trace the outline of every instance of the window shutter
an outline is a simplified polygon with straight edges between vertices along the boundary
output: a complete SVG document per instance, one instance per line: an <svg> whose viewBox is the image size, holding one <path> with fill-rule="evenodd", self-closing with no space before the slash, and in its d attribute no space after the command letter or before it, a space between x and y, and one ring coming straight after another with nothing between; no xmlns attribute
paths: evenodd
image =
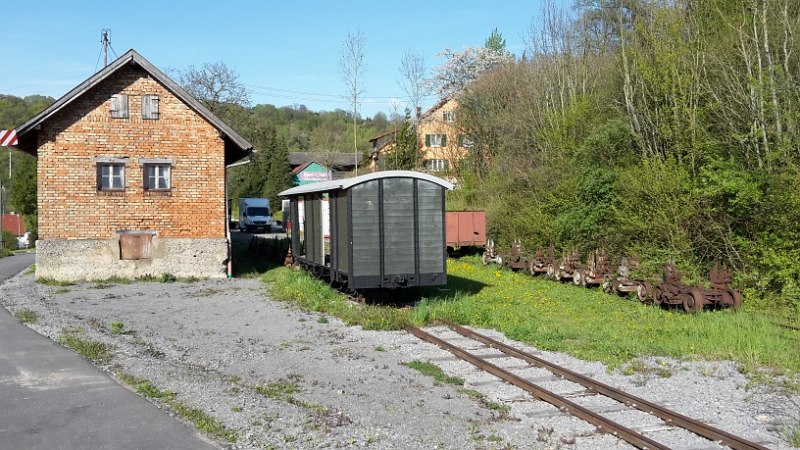
<svg viewBox="0 0 800 450"><path fill-rule="evenodd" d="M463 140L464 136L462 135L458 135L458 139L457 141L458 147L463 147Z"/></svg>
<svg viewBox="0 0 800 450"><path fill-rule="evenodd" d="M142 95L142 119L150 119L157 120L159 117L159 97L156 95Z"/></svg>
<svg viewBox="0 0 800 450"><path fill-rule="evenodd" d="M124 94L116 94L111 97L111 118L128 118L128 95Z"/></svg>
<svg viewBox="0 0 800 450"><path fill-rule="evenodd" d="M426 134L425 137L425 141L426 147L430 147L431 143L431 139L430 134Z"/></svg>
<svg viewBox="0 0 800 450"><path fill-rule="evenodd" d="M442 134L441 139L441 146L444 147L446 146L446 140L447 136L446 134Z"/></svg>
<svg viewBox="0 0 800 450"><path fill-rule="evenodd" d="M443 111L442 116L442 120L445 122L449 121L448 120L448 113L447 111Z"/></svg>
<svg viewBox="0 0 800 450"><path fill-rule="evenodd" d="M444 160L444 170L447 171L449 170L449 160Z"/></svg>

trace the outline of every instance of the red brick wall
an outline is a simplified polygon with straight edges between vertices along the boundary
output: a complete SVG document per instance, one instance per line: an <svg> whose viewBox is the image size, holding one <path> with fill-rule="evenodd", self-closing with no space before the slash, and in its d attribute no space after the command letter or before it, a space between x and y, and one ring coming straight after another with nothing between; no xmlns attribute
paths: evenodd
<svg viewBox="0 0 800 450"><path fill-rule="evenodd" d="M75 239L109 239L119 230L154 230L163 238L225 238L224 171L224 143L217 130L137 66L126 66L76 99L56 115L45 121L39 134L38 179L39 239L48 240ZM125 192L103 192L97 190L97 169L93 157L131 158L125 168ZM138 162L138 158L174 158L171 170L171 192L165 193L145 192L143 188L143 168ZM129 94L129 119L110 118L110 97L116 93ZM141 98L143 94L159 95L159 120L141 119Z"/></svg>

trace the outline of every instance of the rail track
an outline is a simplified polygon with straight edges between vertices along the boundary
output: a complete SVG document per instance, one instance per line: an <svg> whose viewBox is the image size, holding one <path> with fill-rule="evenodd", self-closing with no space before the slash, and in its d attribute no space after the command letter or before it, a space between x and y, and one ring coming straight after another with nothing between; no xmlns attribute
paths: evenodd
<svg viewBox="0 0 800 450"><path fill-rule="evenodd" d="M663 421L662 427L655 427L653 431L662 431L678 428L684 429L718 444L737 450L768 450L762 445L745 439L668 409L547 361L532 354L524 352L469 329L444 321L439 322L462 337L479 342L494 353L479 355L471 353L465 349L413 326L406 325L405 329L419 338L432 343L500 379L526 391L535 399L543 400L558 408L559 413L570 414L595 426L597 432L611 434L641 449L655 449L664 450L672 448L645 435L647 431L625 426L603 415L626 410L637 410L644 414L655 416ZM582 385L586 390L580 395L601 395L619 402L616 407L593 408L588 406L583 406L577 401L543 388L532 381L488 361L497 358L514 358L525 362L528 367L545 369L553 374L552 379L559 379ZM572 398L581 397L573 393ZM521 367L515 366L514 371Z"/></svg>

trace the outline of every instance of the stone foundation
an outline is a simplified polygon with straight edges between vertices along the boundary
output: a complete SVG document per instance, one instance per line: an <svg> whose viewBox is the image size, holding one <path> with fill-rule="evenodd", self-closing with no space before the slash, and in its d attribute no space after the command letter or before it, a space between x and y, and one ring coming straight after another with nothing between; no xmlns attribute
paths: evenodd
<svg viewBox="0 0 800 450"><path fill-rule="evenodd" d="M36 278L49 278L61 281L102 280L113 276L131 279L149 275L159 277L166 273L179 277L216 278L227 278L227 239L152 238L152 258L137 260L121 260L119 237L107 240L90 239L72 240L39 240L36 244Z"/></svg>

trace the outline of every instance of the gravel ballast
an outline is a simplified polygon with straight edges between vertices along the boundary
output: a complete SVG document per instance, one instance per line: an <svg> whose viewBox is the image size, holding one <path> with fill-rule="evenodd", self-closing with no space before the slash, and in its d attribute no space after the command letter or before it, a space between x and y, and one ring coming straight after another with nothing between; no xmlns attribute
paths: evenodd
<svg viewBox="0 0 800 450"><path fill-rule="evenodd" d="M65 287L37 284L32 274L22 273L0 286L0 301L10 312L33 311L37 319L27 325L56 341L65 331L111 347L113 358L97 366L116 377L121 373L148 381L160 391L172 391L175 396L151 400L156 406L172 410L177 402L213 417L235 434L235 443L215 436L219 448L250 448L503 449L539 449L554 448L601 449L634 448L613 436L593 433L594 427L578 419L554 413L554 408L543 402L531 400L523 391L500 382L448 353L403 331L381 332L346 326L340 320L271 300L261 280L240 279L166 283L136 282L129 284L83 283ZM509 340L493 330L478 331L591 377L773 449L790 449L779 429L800 404L800 399L763 388L746 390L748 381L731 362L693 362L656 359L640 361L654 370L629 376L610 372L599 362L587 362L562 354L541 351ZM633 425L649 431L648 436L678 449L723 448L689 433L659 430L660 421L650 417ZM404 364L411 361L432 362L447 374L465 379L465 387L441 384ZM606 400L594 395L588 402L602 408ZM612 412L611 418L623 420L628 411ZM427 328L431 332L446 336L445 328ZM544 377L544 372L531 371L526 378ZM486 395L480 399L471 390Z"/></svg>

